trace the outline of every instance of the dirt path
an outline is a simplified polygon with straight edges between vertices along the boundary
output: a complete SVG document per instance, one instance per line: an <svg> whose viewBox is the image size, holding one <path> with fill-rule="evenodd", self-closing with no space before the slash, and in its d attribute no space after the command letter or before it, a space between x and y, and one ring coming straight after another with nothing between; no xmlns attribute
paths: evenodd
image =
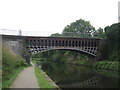
<svg viewBox="0 0 120 90"><path fill-rule="evenodd" d="M39 88L39 87L36 76L35 77L34 66L31 66L24 69L24 70L20 72L20 73L16 79L11 87L12 88Z"/></svg>

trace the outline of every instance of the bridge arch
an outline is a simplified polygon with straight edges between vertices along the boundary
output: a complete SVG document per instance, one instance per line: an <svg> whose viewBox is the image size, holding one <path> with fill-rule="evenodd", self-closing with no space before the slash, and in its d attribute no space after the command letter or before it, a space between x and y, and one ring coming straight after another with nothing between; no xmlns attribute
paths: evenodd
<svg viewBox="0 0 120 90"><path fill-rule="evenodd" d="M72 38L68 37L70 38L66 37L27 37L26 41L27 47L31 53L39 52L43 52L51 50L70 50L82 52L88 54L92 56L96 56L99 51L99 43L100 39L90 38Z"/></svg>
<svg viewBox="0 0 120 90"><path fill-rule="evenodd" d="M46 50L48 49L44 50L40 50L36 48L34 48L31 52L30 50L31 54L35 55L33 54L35 54L44 52L56 50L63 50L74 51L79 52L83 54L89 56L93 56L93 57L97 56L93 53L89 53L89 52L85 50L86 51L82 50L79 50L75 49L77 50L73 49L66 49L68 48L62 49L63 48L57 49L52 49Z"/></svg>

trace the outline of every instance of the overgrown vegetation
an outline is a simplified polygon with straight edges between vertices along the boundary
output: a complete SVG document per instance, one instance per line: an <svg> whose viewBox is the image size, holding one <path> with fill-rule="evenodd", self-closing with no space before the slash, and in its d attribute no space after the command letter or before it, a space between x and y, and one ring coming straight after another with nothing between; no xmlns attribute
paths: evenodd
<svg viewBox="0 0 120 90"><path fill-rule="evenodd" d="M114 24L110 26L105 27L105 33L108 45L109 51L108 49L109 55L108 61L104 60L106 61L102 61L96 62L93 66L96 68L106 69L110 70L119 71L120 63L120 42L119 44L120 38L120 23L115 23L117 24Z"/></svg>
<svg viewBox="0 0 120 90"><path fill-rule="evenodd" d="M114 61L120 61L120 23L115 23L117 24L114 24L110 26L105 27L105 32L108 44L109 50L109 60Z"/></svg>
<svg viewBox="0 0 120 90"><path fill-rule="evenodd" d="M9 88L10 86L13 82L18 74L24 67L28 66L25 61L25 60L18 56L12 54L9 50L10 49L8 49L4 47L2 47L2 88Z"/></svg>

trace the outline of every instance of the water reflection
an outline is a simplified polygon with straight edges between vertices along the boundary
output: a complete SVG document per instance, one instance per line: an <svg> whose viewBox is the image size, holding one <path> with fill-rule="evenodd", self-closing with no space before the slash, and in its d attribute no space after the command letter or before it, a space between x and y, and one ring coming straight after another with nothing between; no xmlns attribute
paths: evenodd
<svg viewBox="0 0 120 90"><path fill-rule="evenodd" d="M100 74L101 75L105 75L103 76L114 78L112 77L116 78L120 78L120 72L116 71L107 70L101 69L95 69L94 67L94 70L95 72Z"/></svg>
<svg viewBox="0 0 120 90"><path fill-rule="evenodd" d="M39 62L39 64L41 64L43 70L48 74L50 78L54 80L54 82L62 88L117 88L118 86L118 77L109 77L101 74L97 72L91 68L80 66L73 65L67 64L61 64L49 62Z"/></svg>

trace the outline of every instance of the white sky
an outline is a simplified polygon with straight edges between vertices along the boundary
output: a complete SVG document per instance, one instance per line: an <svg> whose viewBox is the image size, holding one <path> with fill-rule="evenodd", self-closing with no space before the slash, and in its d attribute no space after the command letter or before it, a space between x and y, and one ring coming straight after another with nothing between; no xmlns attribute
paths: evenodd
<svg viewBox="0 0 120 90"><path fill-rule="evenodd" d="M97 29L100 27L104 28L105 26L113 24L118 22L118 1L120 1L120 0L0 0L0 28L9 29L19 30L20 29L23 31L30 31L34 32L35 31L40 32L51 33L60 33L63 31L64 27L77 20L81 18L87 21L90 21L93 26Z"/></svg>

